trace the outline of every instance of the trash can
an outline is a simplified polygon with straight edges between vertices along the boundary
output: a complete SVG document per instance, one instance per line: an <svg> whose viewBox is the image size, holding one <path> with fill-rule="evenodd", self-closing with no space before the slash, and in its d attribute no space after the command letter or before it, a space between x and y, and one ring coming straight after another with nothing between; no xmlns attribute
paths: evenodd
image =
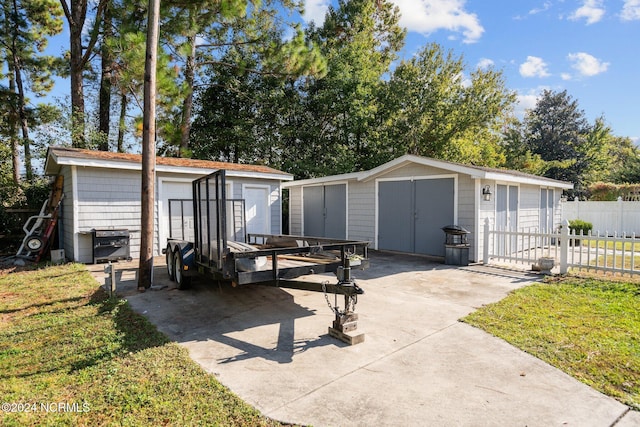
<svg viewBox="0 0 640 427"><path fill-rule="evenodd" d="M470 232L462 227L457 225L449 225L441 228L445 234L445 265L454 265L467 266L469 263L469 250L468 235Z"/></svg>

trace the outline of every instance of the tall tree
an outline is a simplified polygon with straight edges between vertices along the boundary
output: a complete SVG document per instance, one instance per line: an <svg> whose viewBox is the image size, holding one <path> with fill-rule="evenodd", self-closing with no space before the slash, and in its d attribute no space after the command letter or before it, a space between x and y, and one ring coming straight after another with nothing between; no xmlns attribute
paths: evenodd
<svg viewBox="0 0 640 427"><path fill-rule="evenodd" d="M203 7L201 3L187 5L177 2L167 4L169 20L163 25L175 29L168 39L170 45L174 47L175 58L180 58L182 83L181 90L182 104L176 116L178 124L174 126L178 131L170 143L178 147L177 152L180 156L190 156L190 150L188 145L192 119L194 89L199 80L202 84L202 73L212 76L211 69L221 66L258 74L287 76L321 72L324 64L314 48L306 43L301 29L295 24L281 20L282 12L299 8L300 4L295 0L266 0L258 1L215 2ZM245 55L257 54L263 59L258 63L252 63L256 68L249 67L244 63L236 63L221 61L226 52L235 47L241 47ZM285 28L295 34L287 40L281 36L274 36Z"/></svg>
<svg viewBox="0 0 640 427"><path fill-rule="evenodd" d="M8 72L9 87L2 90L10 92L7 105L10 111L7 116L13 155L14 181L19 179L17 158L18 152L17 136L13 132L20 128L24 156L27 180L33 179L33 170L31 162L31 141L29 137L30 118L33 114L28 105L27 91L39 97L52 89L53 84L52 73L60 68L60 61L53 57L42 54L47 45L48 37L58 34L62 31L61 11L55 0L32 0L28 1L12 0L1 0L0 5L0 22L3 30L0 36L0 51L2 62L6 65Z"/></svg>
<svg viewBox="0 0 640 427"><path fill-rule="evenodd" d="M278 137L281 133L281 103L283 102L285 82L278 76L259 73L264 58L246 46L235 46L220 58L221 63L210 67L208 72L212 76L205 87L197 93L196 114L192 129L190 146L195 157L233 162L258 163L266 163L276 167L280 167L279 156L274 155L282 145ZM242 70L225 64L243 64L246 68Z"/></svg>
<svg viewBox="0 0 640 427"><path fill-rule="evenodd" d="M515 117L511 117L505 121L502 131L502 135L500 143L505 159L504 167L536 175L543 175L550 166L548 162L546 162L537 154L532 153L526 139L525 129L523 123Z"/></svg>
<svg viewBox="0 0 640 427"><path fill-rule="evenodd" d="M579 109L578 104L566 91L556 92L549 90L543 90L534 108L530 110L525 118L525 125L527 132L527 139L532 153L537 154L545 161L556 161L563 162L562 165L549 168L545 174L548 178L570 181L576 184L581 184L588 165L585 156L585 149L580 148L587 143L587 137L591 129L583 111Z"/></svg>
<svg viewBox="0 0 640 427"><path fill-rule="evenodd" d="M405 31L399 25L399 9L389 1L369 0L340 0L336 8L330 7L322 27L317 29L311 28L309 32L312 40L319 45L321 51L327 59L328 71L324 78L310 80L301 85L309 121L306 126L308 130L301 135L309 139L301 140L294 149L299 149L300 155L295 156L297 161L303 160L301 170L295 171L303 176L311 176L323 173L336 173L367 169L379 164L378 152L384 148L377 134L377 123L380 106L380 90L383 79L404 43Z"/></svg>
<svg viewBox="0 0 640 427"><path fill-rule="evenodd" d="M101 68L99 98L99 125L98 130L101 135L100 142L98 149L102 151L109 151L109 142L111 107L111 100L113 76L113 71L115 64L110 41L114 36L113 16L114 2L112 1L105 4L103 15L102 26L102 42L100 46L101 60Z"/></svg>
<svg viewBox="0 0 640 427"><path fill-rule="evenodd" d="M501 72L491 69L485 70L477 69L468 74L462 55L457 57L450 51L445 52L440 45L433 43L426 46L408 61L403 61L395 70L386 88L386 119L388 123L388 139L395 142L393 156L408 153L417 154L459 162L497 166L504 160L499 153L497 134L515 100L515 94L507 89Z"/></svg>
<svg viewBox="0 0 640 427"><path fill-rule="evenodd" d="M156 84L156 74L159 31L160 0L149 0L145 69L144 86L142 160L141 195L141 235L139 267L138 291L144 291L152 286L154 220L155 190L155 154L156 146L155 142Z"/></svg>
<svg viewBox="0 0 640 427"><path fill-rule="evenodd" d="M84 148L86 144L85 133L85 118L84 75L85 70L93 55L93 50L98 39L102 13L109 0L99 0L95 3L88 0L60 0L69 28L70 38L70 55L69 62L71 105L72 146ZM87 22L89 6L94 4L93 21L89 28L90 32L88 39L84 40L84 33Z"/></svg>
<svg viewBox="0 0 640 427"><path fill-rule="evenodd" d="M640 148L634 144L630 138L626 137L612 136L609 144L607 156L608 160L607 173L602 180L612 182L619 184L630 183L640 183Z"/></svg>

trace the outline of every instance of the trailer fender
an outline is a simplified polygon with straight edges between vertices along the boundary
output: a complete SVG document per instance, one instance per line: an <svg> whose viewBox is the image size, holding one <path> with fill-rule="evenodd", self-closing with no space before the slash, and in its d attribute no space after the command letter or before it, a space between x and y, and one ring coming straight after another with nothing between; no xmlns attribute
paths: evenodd
<svg viewBox="0 0 640 427"><path fill-rule="evenodd" d="M169 260L174 261L175 253L181 253L183 262L182 269L183 275L190 275L195 274L196 267L195 258L195 250L192 242L177 240L169 240L165 251L167 258L167 264ZM169 265L167 265L168 270L170 275L172 275ZM173 275L175 275L174 271Z"/></svg>

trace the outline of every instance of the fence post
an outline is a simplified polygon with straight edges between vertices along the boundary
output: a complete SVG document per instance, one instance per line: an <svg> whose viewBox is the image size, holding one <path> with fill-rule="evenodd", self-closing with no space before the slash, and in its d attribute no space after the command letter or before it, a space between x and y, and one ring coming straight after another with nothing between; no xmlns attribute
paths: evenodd
<svg viewBox="0 0 640 427"><path fill-rule="evenodd" d="M489 218L485 218L484 224L483 255L483 262L485 265L489 263L489 243L490 223Z"/></svg>
<svg viewBox="0 0 640 427"><path fill-rule="evenodd" d="M619 220L617 232L620 233L624 233L625 231L624 216L624 203L622 197L623 196L618 196L617 201L618 214Z"/></svg>
<svg viewBox="0 0 640 427"><path fill-rule="evenodd" d="M565 219L562 223L560 231L561 236L560 241L560 274L566 274L568 270L569 243L570 234L569 225L569 221Z"/></svg>

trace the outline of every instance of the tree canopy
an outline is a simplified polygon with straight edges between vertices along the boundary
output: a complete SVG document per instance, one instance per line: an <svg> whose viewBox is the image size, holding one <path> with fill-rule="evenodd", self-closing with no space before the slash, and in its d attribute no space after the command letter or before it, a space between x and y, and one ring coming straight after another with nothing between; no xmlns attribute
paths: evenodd
<svg viewBox="0 0 640 427"><path fill-rule="evenodd" d="M295 0L235 0L222 2L163 0L158 58L157 147L162 155L267 164L304 178L369 169L408 152L468 164L510 168L573 182L583 188L597 181L628 182L638 181L638 149L630 139L614 135L604 116L590 123L576 101L565 91L542 90L535 107L521 117L514 117L515 91L509 90L501 69L468 67L463 57L435 43L427 43L410 58L401 58L407 31L401 27L399 9L389 0L340 0L330 7L321 26L309 25L305 28L293 19L302 3ZM36 146L32 133L45 143L55 135L70 135L69 145L124 152L139 144L144 73L147 2L143 0L13 0L0 2L0 57L2 61L0 96L5 113L0 120L0 136L5 144L0 153L1 170L17 182L20 168L31 174L31 150ZM65 131L42 132L42 125L56 116L52 106L34 106L31 100L51 89L53 73L70 77L71 104ZM66 55L58 57L43 54L48 39L59 33L66 18L70 31Z"/></svg>

